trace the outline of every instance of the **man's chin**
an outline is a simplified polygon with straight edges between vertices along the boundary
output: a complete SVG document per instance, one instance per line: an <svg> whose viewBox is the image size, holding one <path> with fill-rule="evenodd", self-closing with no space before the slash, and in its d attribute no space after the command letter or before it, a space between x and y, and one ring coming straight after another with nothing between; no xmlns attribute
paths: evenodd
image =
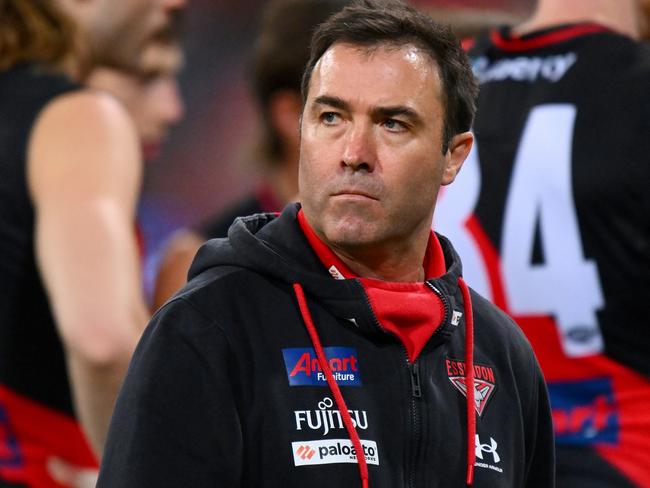
<svg viewBox="0 0 650 488"><path fill-rule="evenodd" d="M329 243L337 247L348 248L353 248L364 247L371 244L377 240L376 237L377 232L376 225L372 224L370 220L356 216L352 218L346 218L335 221L325 229L325 236Z"/></svg>

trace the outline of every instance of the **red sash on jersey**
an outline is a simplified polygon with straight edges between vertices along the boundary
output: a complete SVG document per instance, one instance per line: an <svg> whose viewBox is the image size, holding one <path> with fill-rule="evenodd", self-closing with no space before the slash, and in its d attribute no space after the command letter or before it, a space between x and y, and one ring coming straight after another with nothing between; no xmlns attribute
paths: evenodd
<svg viewBox="0 0 650 488"><path fill-rule="evenodd" d="M39 488L63 488L60 484L54 481L47 472L46 464L49 457L57 457L75 466L98 469L98 463L78 424L73 418L48 408L12 391L3 385L0 385L0 478L9 482L25 484L30 487Z"/></svg>
<svg viewBox="0 0 650 488"><path fill-rule="evenodd" d="M602 354L578 358L568 358L563 351L558 333L558 327L553 318L548 316L518 316L512 313L506 299L500 261L498 254L476 218L472 216L467 223L467 227L477 243L488 271L494 303L511 316L520 326L530 341L543 371L550 393L556 441L558 445L582 445L592 447L605 459L641 487L650 488L650 452L648 448L650 437L650 380Z"/></svg>

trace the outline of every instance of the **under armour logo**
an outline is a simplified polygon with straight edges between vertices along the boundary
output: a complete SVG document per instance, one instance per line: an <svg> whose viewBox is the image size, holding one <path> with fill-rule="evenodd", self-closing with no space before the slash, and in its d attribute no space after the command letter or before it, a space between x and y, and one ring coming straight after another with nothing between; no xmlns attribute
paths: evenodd
<svg viewBox="0 0 650 488"><path fill-rule="evenodd" d="M481 444L480 439L478 434L476 434L475 439L475 454L477 458L483 460L483 452L492 454L495 463L500 463L500 457L496 451L497 447L497 442L490 436L490 444Z"/></svg>

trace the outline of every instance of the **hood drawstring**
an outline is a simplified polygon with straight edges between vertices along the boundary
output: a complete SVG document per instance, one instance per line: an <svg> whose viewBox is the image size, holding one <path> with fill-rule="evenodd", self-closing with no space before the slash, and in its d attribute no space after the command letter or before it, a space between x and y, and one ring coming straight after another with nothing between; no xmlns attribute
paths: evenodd
<svg viewBox="0 0 650 488"><path fill-rule="evenodd" d="M294 282L293 286L295 294L297 298L300 310L318 359L319 364L326 378L329 388L335 399L336 404L342 418L350 439L354 447L362 483L362 488L368 488L368 470L364 453L359 436L354 426L346 404L339 387L335 380L321 344L320 340L311 316L303 290L300 284Z"/></svg>
<svg viewBox="0 0 650 488"><path fill-rule="evenodd" d="M474 466L476 457L475 446L476 421L475 406L474 372L473 355L473 334L474 330L473 323L473 314L470 294L469 289L462 277L458 277L458 282L463 298L463 305L465 316L465 378L467 409L467 469L466 486L473 486Z"/></svg>
<svg viewBox="0 0 650 488"><path fill-rule="evenodd" d="M357 461L363 488L369 488L368 481L368 469L359 436L353 424L346 404L339 387L335 380L321 344L320 340L311 316L303 290L300 284L294 282L293 287L299 305L300 311L316 353L320 365L336 403L351 441L357 454ZM467 462L466 485L472 487L474 478L476 421L475 412L474 373L473 354L473 315L469 288L463 279L459 276L458 283L462 293L466 327L465 348L465 380L467 407L466 411L467 423Z"/></svg>

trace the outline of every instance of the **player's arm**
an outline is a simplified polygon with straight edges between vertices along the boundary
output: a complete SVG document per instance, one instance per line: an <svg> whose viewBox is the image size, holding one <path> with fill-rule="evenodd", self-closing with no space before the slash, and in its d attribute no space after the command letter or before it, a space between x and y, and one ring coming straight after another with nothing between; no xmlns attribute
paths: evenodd
<svg viewBox="0 0 650 488"><path fill-rule="evenodd" d="M116 395L135 347L148 318L148 313L142 296L139 260L134 231L134 215L142 169L139 145L131 120L121 105L109 96L85 91L58 97L45 108L36 122L29 141L27 178L35 210L35 241L37 260L65 351L74 403L78 417L96 453L101 455Z"/></svg>
<svg viewBox="0 0 650 488"><path fill-rule="evenodd" d="M200 235L190 230L181 230L173 235L162 256L158 273L156 279L154 291L154 309L157 309L165 303L178 289L185 285L189 268L199 248L203 243L205 239Z"/></svg>

